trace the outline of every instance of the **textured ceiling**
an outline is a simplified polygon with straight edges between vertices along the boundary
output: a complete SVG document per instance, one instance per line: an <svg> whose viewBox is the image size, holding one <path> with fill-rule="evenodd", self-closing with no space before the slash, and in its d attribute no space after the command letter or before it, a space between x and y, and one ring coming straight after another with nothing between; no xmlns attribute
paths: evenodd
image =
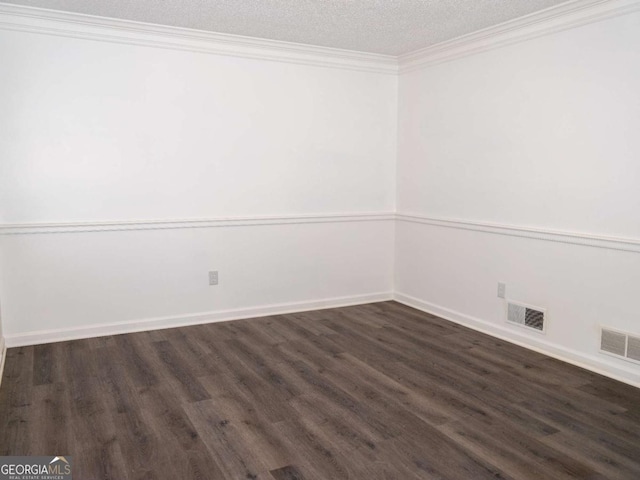
<svg viewBox="0 0 640 480"><path fill-rule="evenodd" d="M369 52L396 55L412 51L565 2L567 0L2 0L10 3L181 27Z"/></svg>

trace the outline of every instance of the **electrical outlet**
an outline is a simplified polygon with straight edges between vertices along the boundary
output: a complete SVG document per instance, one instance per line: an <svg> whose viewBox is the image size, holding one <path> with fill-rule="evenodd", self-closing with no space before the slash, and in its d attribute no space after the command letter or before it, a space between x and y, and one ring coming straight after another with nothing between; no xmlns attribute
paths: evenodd
<svg viewBox="0 0 640 480"><path fill-rule="evenodd" d="M497 296L504 299L506 294L506 284L501 282L498 282L498 285Z"/></svg>
<svg viewBox="0 0 640 480"><path fill-rule="evenodd" d="M209 285L212 286L218 285L218 271L209 271Z"/></svg>

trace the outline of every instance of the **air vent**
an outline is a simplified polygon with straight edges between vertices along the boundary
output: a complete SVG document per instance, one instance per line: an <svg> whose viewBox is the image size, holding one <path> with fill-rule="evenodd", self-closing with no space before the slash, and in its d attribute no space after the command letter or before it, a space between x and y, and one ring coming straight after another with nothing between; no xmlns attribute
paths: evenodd
<svg viewBox="0 0 640 480"><path fill-rule="evenodd" d="M640 362L640 339L632 336L628 336L627 357L629 359Z"/></svg>
<svg viewBox="0 0 640 480"><path fill-rule="evenodd" d="M601 352L634 362L640 363L640 336L635 336L631 334L603 327L601 331L601 341L600 350Z"/></svg>
<svg viewBox="0 0 640 480"><path fill-rule="evenodd" d="M623 334L613 331L603 329L601 336L601 350L605 352L610 353L624 357L626 353L626 342L627 336Z"/></svg>
<svg viewBox="0 0 640 480"><path fill-rule="evenodd" d="M546 325L545 318L545 310L537 307L534 307L510 301L507 304L507 321L511 323L525 327L536 331L540 333L544 333Z"/></svg>

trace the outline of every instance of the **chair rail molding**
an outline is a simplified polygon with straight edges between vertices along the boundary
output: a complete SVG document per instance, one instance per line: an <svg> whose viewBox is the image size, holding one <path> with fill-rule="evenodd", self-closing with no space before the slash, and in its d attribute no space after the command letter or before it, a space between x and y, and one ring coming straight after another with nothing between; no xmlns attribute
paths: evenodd
<svg viewBox="0 0 640 480"><path fill-rule="evenodd" d="M0 235L22 235L127 231L236 227L328 223L342 223L388 221L396 221L473 231L569 244L640 253L640 239L608 236L587 233L562 231L531 227L430 216L413 213L368 212L364 213L351 213L303 215L228 217L168 219L124 220L116 221L0 224Z"/></svg>
<svg viewBox="0 0 640 480"><path fill-rule="evenodd" d="M398 221L441 227L473 231L539 240L607 249L640 253L640 239L632 238L624 238L577 232L571 232L513 225L474 221L437 217L432 217L418 214L400 213L395 215Z"/></svg>
<svg viewBox="0 0 640 480"><path fill-rule="evenodd" d="M301 224L385 221L395 221L395 214L391 212L374 213L353 213L275 216L227 217L205 218L165 219L131 220L65 223L40 223L0 224L0 235L20 235L66 233L78 233L138 230L158 230L204 228L233 227Z"/></svg>

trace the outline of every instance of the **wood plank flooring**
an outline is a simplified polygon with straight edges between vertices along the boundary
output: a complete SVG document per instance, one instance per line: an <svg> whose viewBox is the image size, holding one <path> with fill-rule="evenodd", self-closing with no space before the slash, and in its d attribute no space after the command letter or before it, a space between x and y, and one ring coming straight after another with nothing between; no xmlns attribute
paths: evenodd
<svg viewBox="0 0 640 480"><path fill-rule="evenodd" d="M259 479L263 480L390 479L640 479L640 390L518 347L393 302L10 349L0 394L0 455L73 455L74 478L131 480L170 479Z"/></svg>

